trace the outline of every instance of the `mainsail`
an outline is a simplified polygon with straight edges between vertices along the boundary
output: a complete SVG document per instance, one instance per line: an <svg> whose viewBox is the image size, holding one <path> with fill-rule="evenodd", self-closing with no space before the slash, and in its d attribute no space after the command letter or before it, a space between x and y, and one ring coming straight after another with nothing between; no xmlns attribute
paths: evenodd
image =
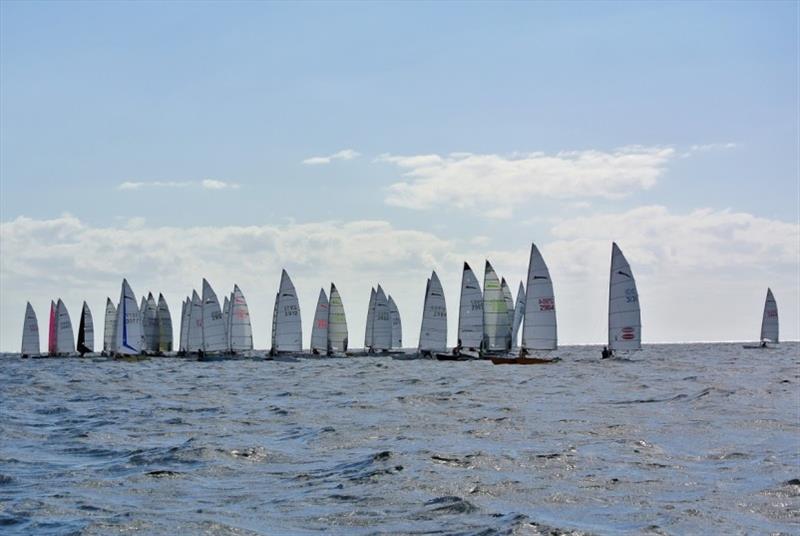
<svg viewBox="0 0 800 536"><path fill-rule="evenodd" d="M39 338L38 323L36 315L29 301L26 307L23 329L21 348L21 354L30 356L40 354L40 343Z"/></svg>
<svg viewBox="0 0 800 536"><path fill-rule="evenodd" d="M187 339L186 339L188 328L188 317L190 304L190 300L186 298L182 301L181 316L180 328L179 337L179 341L178 352L185 352L187 349Z"/></svg>
<svg viewBox="0 0 800 536"><path fill-rule="evenodd" d="M447 326L447 315L445 299L441 284L437 275L434 270L427 286L422 319L419 343L419 350L425 352L442 351L446 350Z"/></svg>
<svg viewBox="0 0 800 536"><path fill-rule="evenodd" d="M761 331L761 341L766 341L774 343L779 343L779 321L777 305L771 290L768 287L763 313Z"/></svg>
<svg viewBox="0 0 800 536"><path fill-rule="evenodd" d="M56 349L58 354L72 354L75 350L75 343L73 329L68 311L63 301L59 299L56 306L56 313L57 347Z"/></svg>
<svg viewBox="0 0 800 536"><path fill-rule="evenodd" d="M529 262L527 281L527 293L525 297L525 304L521 348L531 350L552 350L557 348L557 324L553 286L548 269L543 258L535 244L532 244Z"/></svg>
<svg viewBox="0 0 800 536"><path fill-rule="evenodd" d="M500 281L491 265L487 259L485 267L483 312L484 326L484 350L491 351L508 351L511 347L511 328L506 300L504 296Z"/></svg>
<svg viewBox="0 0 800 536"><path fill-rule="evenodd" d="M112 353L115 351L114 344L116 313L116 307L109 297L107 297L104 320L103 352L108 353Z"/></svg>
<svg viewBox="0 0 800 536"><path fill-rule="evenodd" d="M379 284L375 294L373 322L371 340L372 338L372 348L376 350L387 350L391 348L392 340L392 324L391 315L387 298L382 288Z"/></svg>
<svg viewBox="0 0 800 536"><path fill-rule="evenodd" d="M48 351L50 355L57 355L57 340L56 317L56 307L55 302L51 300L50 317L49 315Z"/></svg>
<svg viewBox="0 0 800 536"><path fill-rule="evenodd" d="M140 312L138 308L135 296L131 288L126 279L123 279L119 303L117 308L116 331L115 339L117 346L116 353L132 355L139 354L142 350L143 335L142 330L142 322Z"/></svg>
<svg viewBox="0 0 800 536"><path fill-rule="evenodd" d="M144 335L145 333L146 349L151 352L159 352L159 333L158 310L158 306L151 292L149 292L145 304L145 308L142 312Z"/></svg>
<svg viewBox="0 0 800 536"><path fill-rule="evenodd" d="M341 297L336 287L332 282L330 292L330 296L328 314L328 329L327 350L329 353L338 352L346 352L348 345L348 333L346 317Z"/></svg>
<svg viewBox="0 0 800 536"><path fill-rule="evenodd" d="M329 309L328 299L324 289L321 289L319 295L315 313L311 336L310 346L312 351L323 352L327 351L328 325L328 307Z"/></svg>
<svg viewBox="0 0 800 536"><path fill-rule="evenodd" d="M230 303L229 318L229 335L230 349L233 351L248 351L253 349L253 345L252 330L248 305L243 294L238 285L235 285Z"/></svg>
<svg viewBox="0 0 800 536"><path fill-rule="evenodd" d="M215 353L227 351L226 336L226 328L224 320L216 294L206 279L203 279L202 302L202 328L203 348L206 353Z"/></svg>
<svg viewBox="0 0 800 536"><path fill-rule="evenodd" d="M204 349L203 328L203 308L202 301L196 291L197 290L193 290L189 310L189 319L187 331L187 352L197 352Z"/></svg>
<svg viewBox="0 0 800 536"><path fill-rule="evenodd" d="M77 344L77 351L82 355L85 353L90 353L94 351L94 340L93 319L88 305L84 300L83 304L81 316L79 324Z"/></svg>
<svg viewBox="0 0 800 536"><path fill-rule="evenodd" d="M518 339L519 332L524 316L526 304L526 295L525 288L522 282L520 282L516 299L514 311L514 317L512 327L512 348L516 348Z"/></svg>
<svg viewBox="0 0 800 536"><path fill-rule="evenodd" d="M392 322L391 339L391 348L402 348L402 324L398 308L391 295L389 295L388 298L389 308Z"/></svg>
<svg viewBox="0 0 800 536"><path fill-rule="evenodd" d="M171 352L173 349L173 328L171 316L168 306L163 294L159 294L157 309L158 339L158 352Z"/></svg>
<svg viewBox="0 0 800 536"><path fill-rule="evenodd" d="M478 281L469 265L465 262L463 268L460 299L458 331L458 343L461 347L476 350L481 347L483 336L483 295Z"/></svg>
<svg viewBox="0 0 800 536"><path fill-rule="evenodd" d="M504 277L501 280L501 288L506 305L507 315L508 313L508 318L509 340L513 339L513 329L514 313L515 309L513 297L511 293L510 289Z"/></svg>
<svg viewBox="0 0 800 536"><path fill-rule="evenodd" d="M223 307L222 309L226 332L226 344L229 350L230 348L230 300L228 296L225 296L224 299Z"/></svg>
<svg viewBox="0 0 800 536"><path fill-rule="evenodd" d="M640 307L637 290L634 278L628 262L615 242L612 247L609 294L609 349L614 350L636 350L641 348L641 328Z"/></svg>
<svg viewBox="0 0 800 536"><path fill-rule="evenodd" d="M370 293L365 330L365 337L364 348L369 349L373 347L373 338L374 320L376 301L376 292L373 286Z"/></svg>
<svg viewBox="0 0 800 536"><path fill-rule="evenodd" d="M274 319L275 330L272 348L275 352L299 352L302 348L302 331L300 307L295 288L285 268L282 272L279 291L276 297L275 315Z"/></svg>

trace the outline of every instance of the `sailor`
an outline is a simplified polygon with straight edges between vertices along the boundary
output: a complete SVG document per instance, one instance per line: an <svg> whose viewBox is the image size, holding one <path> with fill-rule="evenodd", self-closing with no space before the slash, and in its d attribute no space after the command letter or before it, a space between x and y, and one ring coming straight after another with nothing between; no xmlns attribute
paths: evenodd
<svg viewBox="0 0 800 536"><path fill-rule="evenodd" d="M604 346L602 351L602 355L601 359L605 359L609 358L613 356L613 351L609 350L606 345Z"/></svg>
<svg viewBox="0 0 800 536"><path fill-rule="evenodd" d="M519 357L526 357L528 356L528 352L526 348L521 348L519 352Z"/></svg>
<svg viewBox="0 0 800 536"><path fill-rule="evenodd" d="M767 346L767 342L766 340L762 340L761 344L761 348L766 348Z"/></svg>

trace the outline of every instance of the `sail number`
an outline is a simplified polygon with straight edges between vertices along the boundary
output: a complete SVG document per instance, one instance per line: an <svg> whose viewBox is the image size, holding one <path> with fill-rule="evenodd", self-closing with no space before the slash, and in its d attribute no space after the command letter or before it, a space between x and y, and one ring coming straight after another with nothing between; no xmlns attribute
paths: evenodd
<svg viewBox="0 0 800 536"><path fill-rule="evenodd" d="M625 295L626 303L634 303L638 302L638 296L636 290L633 288L627 288L625 291Z"/></svg>

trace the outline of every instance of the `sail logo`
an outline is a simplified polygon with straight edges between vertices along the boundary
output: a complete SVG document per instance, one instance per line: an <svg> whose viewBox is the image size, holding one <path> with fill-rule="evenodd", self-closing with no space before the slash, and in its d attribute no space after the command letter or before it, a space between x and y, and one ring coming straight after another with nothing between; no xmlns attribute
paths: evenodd
<svg viewBox="0 0 800 536"><path fill-rule="evenodd" d="M539 301L539 311L547 311L554 310L555 306L554 305L554 298L550 297L548 298L539 298L538 303Z"/></svg>
<svg viewBox="0 0 800 536"><path fill-rule="evenodd" d="M625 327L621 329L621 334L622 332L621 338L625 340L631 340L635 339L635 328L633 327Z"/></svg>

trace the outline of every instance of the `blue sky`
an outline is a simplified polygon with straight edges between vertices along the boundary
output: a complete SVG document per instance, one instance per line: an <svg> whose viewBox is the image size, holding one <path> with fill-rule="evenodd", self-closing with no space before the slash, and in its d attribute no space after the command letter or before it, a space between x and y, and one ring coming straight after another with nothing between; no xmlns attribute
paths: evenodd
<svg viewBox="0 0 800 536"><path fill-rule="evenodd" d="M581 297L592 294L591 309L602 317L608 254L598 246L618 240L651 288L651 340L752 339L765 286L774 285L785 332L797 339L798 139L798 6L793 3L300 3L138 3L2 2L0 12L0 219L4 228L0 349L16 348L25 299L32 299L41 319L51 295L70 295L76 312L84 295L99 315L105 295L120 292L113 276L128 275L135 290L170 288L173 310L205 274L223 286L250 278L257 343L264 345L281 266L294 267L308 325L318 287L331 280L353 281L345 298L355 333L362 332L370 282L387 281L396 287L410 345L415 343L426 272L436 267L446 288L458 289L460 258L495 257L498 270L515 280L523 276L529 242L540 244L558 284L557 266L587 268L564 275L557 294L563 343L602 341L603 331ZM155 264L169 270L169 256L198 226L215 228L222 236L252 227L275 229L276 236L292 235L303 225L321 225L342 234L349 222L380 221L394 232L423 232L391 256L382 254L381 243L404 244L391 233L374 232L369 268L308 257L297 244L291 249L257 241L241 250L263 260L256 268L235 258L218 267L210 244L187 250L171 275L147 269ZM173 229L175 242L146 247L139 255L88 266L80 251L101 253L124 244L172 234L158 230ZM689 279L708 297L691 321L676 318L670 284ZM64 218L66 212L82 226L66 237L73 251L55 233L31 228ZM46 265L50 250L54 272L47 284L32 280L37 261ZM711 331L696 327L721 308L737 319L721 318ZM326 164L304 164L305 159L353 151ZM718 278L699 280L724 259ZM458 293L449 302L454 327ZM425 155L441 158L431 169Z"/></svg>

